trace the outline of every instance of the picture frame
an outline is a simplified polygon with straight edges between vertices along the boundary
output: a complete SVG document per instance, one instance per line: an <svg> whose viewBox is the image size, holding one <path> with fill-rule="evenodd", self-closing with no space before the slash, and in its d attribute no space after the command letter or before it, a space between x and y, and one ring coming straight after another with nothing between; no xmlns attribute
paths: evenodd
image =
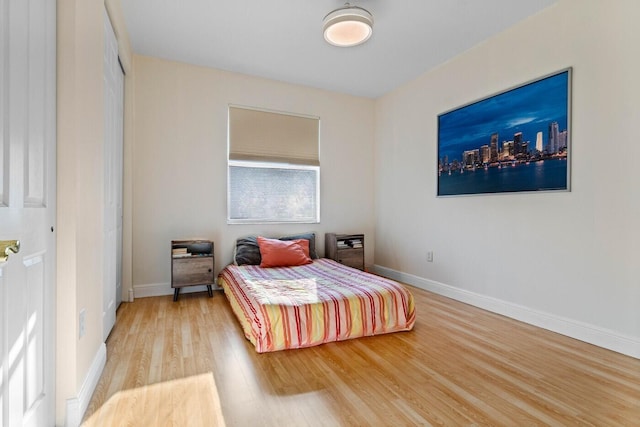
<svg viewBox="0 0 640 427"><path fill-rule="evenodd" d="M569 67L461 106L438 115L437 197L523 192L570 191L571 121L571 84L572 68Z"/></svg>

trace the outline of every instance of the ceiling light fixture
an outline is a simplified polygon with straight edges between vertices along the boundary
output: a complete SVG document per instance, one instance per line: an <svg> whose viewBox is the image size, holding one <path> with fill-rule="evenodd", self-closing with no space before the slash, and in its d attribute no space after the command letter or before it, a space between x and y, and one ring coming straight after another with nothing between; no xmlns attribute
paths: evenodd
<svg viewBox="0 0 640 427"><path fill-rule="evenodd" d="M324 17L323 22L323 27L324 37L327 42L335 46L344 47L349 47L361 44L368 40L372 36L373 17L370 12L362 8L345 3L343 7L333 10Z"/></svg>

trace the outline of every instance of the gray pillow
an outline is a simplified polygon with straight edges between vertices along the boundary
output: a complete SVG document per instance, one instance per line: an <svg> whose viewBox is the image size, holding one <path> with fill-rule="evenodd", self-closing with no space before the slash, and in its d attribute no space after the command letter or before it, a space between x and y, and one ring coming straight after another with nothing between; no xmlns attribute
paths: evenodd
<svg viewBox="0 0 640 427"><path fill-rule="evenodd" d="M239 265L259 265L261 262L261 255L257 241L257 237L252 236L237 239L234 254L234 264Z"/></svg>

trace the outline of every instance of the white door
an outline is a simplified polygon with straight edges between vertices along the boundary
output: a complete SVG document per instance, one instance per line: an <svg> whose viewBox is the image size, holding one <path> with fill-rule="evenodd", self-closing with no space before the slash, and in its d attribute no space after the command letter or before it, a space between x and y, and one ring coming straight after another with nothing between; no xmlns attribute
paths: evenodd
<svg viewBox="0 0 640 427"><path fill-rule="evenodd" d="M121 275L122 216L123 132L123 75L118 58L118 48L117 41L108 16L105 9L104 16L104 93L105 129L104 152L104 242L105 246L104 255L103 320L103 338L106 340L114 324L117 305L121 302L122 286Z"/></svg>
<svg viewBox="0 0 640 427"><path fill-rule="evenodd" d="M54 335L55 303L55 155L55 107L55 73L56 13L55 2L48 0L0 0L0 241L20 240L20 249L0 263L0 425L5 426L38 426L53 425L55 421L54 370L55 339ZM5 252L2 244L1 255Z"/></svg>

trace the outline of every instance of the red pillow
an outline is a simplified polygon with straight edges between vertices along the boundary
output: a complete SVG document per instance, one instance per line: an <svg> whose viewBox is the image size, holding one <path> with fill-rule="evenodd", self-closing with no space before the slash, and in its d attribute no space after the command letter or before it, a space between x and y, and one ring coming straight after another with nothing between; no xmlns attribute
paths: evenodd
<svg viewBox="0 0 640 427"><path fill-rule="evenodd" d="M258 236L257 240L261 256L261 262L260 267L276 267L304 265L312 262L309 253L309 241L305 239L287 241L283 241L276 239L270 239Z"/></svg>

